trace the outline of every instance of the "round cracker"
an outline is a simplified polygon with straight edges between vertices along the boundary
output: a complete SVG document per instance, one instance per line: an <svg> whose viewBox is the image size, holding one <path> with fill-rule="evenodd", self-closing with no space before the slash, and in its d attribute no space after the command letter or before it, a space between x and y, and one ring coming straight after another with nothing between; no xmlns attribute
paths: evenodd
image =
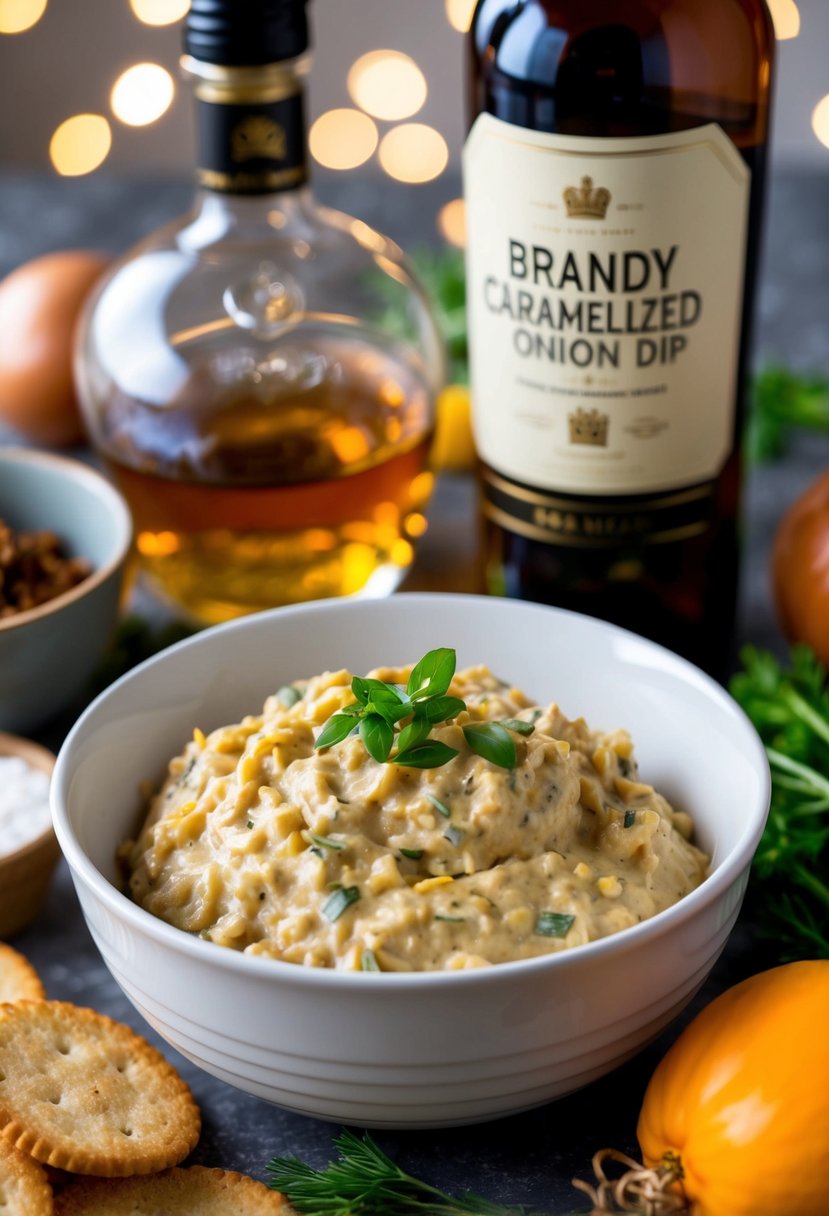
<svg viewBox="0 0 829 1216"><path fill-rule="evenodd" d="M0 1138L0 1210L4 1216L53 1216L54 1211L52 1193L43 1168L29 1156Z"/></svg>
<svg viewBox="0 0 829 1216"><path fill-rule="evenodd" d="M155 1216L162 1212L167 1216L266 1216L290 1216L292 1210L281 1195L249 1177L230 1171L195 1166L184 1169L173 1169L148 1177L108 1180L97 1179L83 1180L64 1190L55 1201L55 1216Z"/></svg>
<svg viewBox="0 0 829 1216"><path fill-rule="evenodd" d="M45 997L45 990L38 974L25 957L6 944L0 942L0 1004L25 999L40 999Z"/></svg>
<svg viewBox="0 0 829 1216"><path fill-rule="evenodd" d="M163 1056L130 1028L91 1010L56 1001L22 1001L0 1007L0 1135L40 1162L73 1172L111 1177L151 1173L179 1163L197 1143L200 1129L200 1113L185 1082Z"/></svg>

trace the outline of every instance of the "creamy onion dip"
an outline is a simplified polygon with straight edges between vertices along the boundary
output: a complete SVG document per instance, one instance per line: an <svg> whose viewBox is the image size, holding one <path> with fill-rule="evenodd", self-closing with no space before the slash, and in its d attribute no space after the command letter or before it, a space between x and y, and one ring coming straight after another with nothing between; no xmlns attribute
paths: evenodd
<svg viewBox="0 0 829 1216"><path fill-rule="evenodd" d="M465 700L468 709L431 733L460 753L440 769L418 770L374 761L356 736L326 750L314 751L315 740L332 714L353 703L350 672L324 673L267 699L262 713L204 736L200 730L174 760L137 839L122 848L132 895L143 908L182 930L253 955L331 969L401 971L470 968L558 952L625 929L676 903L704 880L709 859L691 843L692 822L639 777L631 739L623 729L604 735L564 716L555 704L543 708L481 666L456 673L449 692ZM464 724L518 718L534 725L531 735L516 738L519 762L514 770L500 768L470 751L461 732ZM379 680L405 685L412 668L382 668L370 674Z"/></svg>

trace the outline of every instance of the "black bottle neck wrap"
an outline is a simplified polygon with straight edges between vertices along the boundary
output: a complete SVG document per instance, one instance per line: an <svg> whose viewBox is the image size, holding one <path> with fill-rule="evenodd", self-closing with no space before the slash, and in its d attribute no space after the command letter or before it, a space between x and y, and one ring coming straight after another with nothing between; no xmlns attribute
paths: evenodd
<svg viewBox="0 0 829 1216"><path fill-rule="evenodd" d="M272 65L261 68L223 68L185 60L185 69L195 77L199 150L197 175L202 188L219 193L238 195L268 194L298 188L308 181L303 82L291 65Z"/></svg>

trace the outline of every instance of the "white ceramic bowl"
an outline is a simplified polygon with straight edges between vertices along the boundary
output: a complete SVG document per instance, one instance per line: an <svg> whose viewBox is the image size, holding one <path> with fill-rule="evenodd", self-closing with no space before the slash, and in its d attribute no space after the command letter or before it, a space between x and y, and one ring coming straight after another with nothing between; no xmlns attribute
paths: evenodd
<svg viewBox="0 0 829 1216"><path fill-rule="evenodd" d="M685 1005L711 969L735 921L768 808L769 776L762 745L742 712L714 681L668 651L605 623L539 606L511 601L459 596L396 596L386 602L342 601L278 610L241 619L186 641L131 672L98 699L77 723L60 754L52 788L55 825L92 934L116 981L153 1027L183 1054L232 1085L304 1114L365 1126L420 1127L479 1121L531 1107L584 1085L623 1061L658 1033ZM440 645L457 647L459 667L482 661L541 701L557 700L570 717L584 715L595 728L630 728L644 777L695 816L700 842L714 856L711 876L678 905L623 933L558 955L464 972L404 974L348 973L318 970L240 954L172 929L129 901L117 887L115 849L137 824L139 783L162 778L168 758L189 739L196 724L206 731L259 710L267 694L295 678L345 666L361 674L377 664L405 663Z"/></svg>
<svg viewBox="0 0 829 1216"><path fill-rule="evenodd" d="M86 557L94 568L92 574L76 586L34 609L0 620L0 730L24 733L32 731L71 704L84 690L115 629L124 568L132 536L132 521L124 499L99 472L76 460L28 448L0 447L0 518L16 531L48 530L56 533L70 555Z"/></svg>

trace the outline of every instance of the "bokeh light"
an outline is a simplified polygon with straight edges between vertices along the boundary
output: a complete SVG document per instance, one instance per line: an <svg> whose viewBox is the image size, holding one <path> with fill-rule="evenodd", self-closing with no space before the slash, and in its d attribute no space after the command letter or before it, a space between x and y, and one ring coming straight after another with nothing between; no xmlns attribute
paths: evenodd
<svg viewBox="0 0 829 1216"><path fill-rule="evenodd" d="M812 120L813 129L819 141L829 148L829 95L826 95L818 104L813 111Z"/></svg>
<svg viewBox="0 0 829 1216"><path fill-rule="evenodd" d="M769 5L775 28L776 35L779 40L791 39L797 37L800 31L800 15L796 0L769 0Z"/></svg>
<svg viewBox="0 0 829 1216"><path fill-rule="evenodd" d="M445 7L447 19L452 27L459 32L467 32L470 27L477 0L445 0Z"/></svg>
<svg viewBox="0 0 829 1216"><path fill-rule="evenodd" d="M466 244L466 206L463 198L457 198L444 205L439 212L437 220L438 230L447 242L459 248L464 248Z"/></svg>
<svg viewBox="0 0 829 1216"><path fill-rule="evenodd" d="M355 104L376 118L392 121L410 117L421 109L428 95L428 86L423 72L408 55L392 50L376 50L361 56L348 72L347 85L351 97Z"/></svg>
<svg viewBox="0 0 829 1216"><path fill-rule="evenodd" d="M47 0L0 0L0 34L16 34L29 29L37 23L43 15L47 6Z"/></svg>
<svg viewBox="0 0 829 1216"><path fill-rule="evenodd" d="M389 175L399 181L412 184L424 183L439 177L446 167L449 157L446 141L440 133L426 124L411 123L395 127L385 135L381 143L379 154L382 166Z"/></svg>
<svg viewBox="0 0 829 1216"><path fill-rule="evenodd" d="M189 9L190 0L130 0L130 4L134 14L139 20L148 25L155 26L163 26L172 24L184 17Z"/></svg>
<svg viewBox="0 0 829 1216"><path fill-rule="evenodd" d="M373 155L378 143L378 131L371 118L357 110L342 108L328 111L319 117L312 126L309 135L309 143L311 154L317 162L327 168L339 170L349 170L363 164Z"/></svg>
<svg viewBox="0 0 829 1216"><path fill-rule="evenodd" d="M57 172L63 176L81 176L92 172L102 164L110 151L112 140L110 125L104 116L93 114L78 114L67 119L58 126L51 139L49 152L52 163Z"/></svg>
<svg viewBox="0 0 829 1216"><path fill-rule="evenodd" d="M124 124L135 127L146 126L158 120L169 108L175 94L175 85L171 74L160 65L152 63L139 63L124 71L117 79L111 91L110 102L114 114Z"/></svg>

